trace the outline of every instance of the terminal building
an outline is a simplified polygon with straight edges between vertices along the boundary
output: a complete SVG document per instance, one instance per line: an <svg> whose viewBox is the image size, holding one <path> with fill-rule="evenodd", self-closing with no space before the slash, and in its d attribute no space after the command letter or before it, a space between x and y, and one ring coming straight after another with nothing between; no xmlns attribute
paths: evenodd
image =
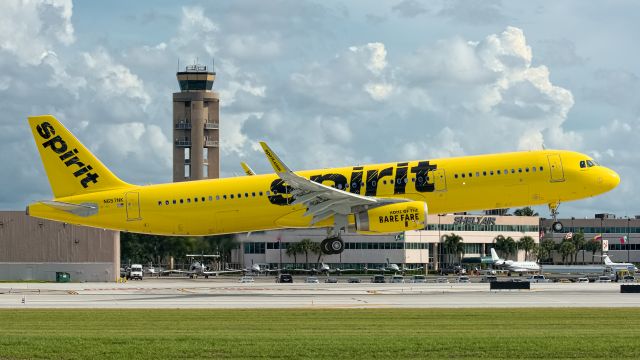
<svg viewBox="0 0 640 360"><path fill-rule="evenodd" d="M287 251L291 245L306 239L319 243L326 237L326 231L322 229L308 229L273 231L253 233L249 236L238 236L242 246L231 257L245 268L249 268L255 264L265 265L272 269L316 267L318 263L324 263L332 268L349 269L373 269L392 264L402 264L409 268L419 268L435 270L460 262L457 258L449 255L444 245L444 237L453 233L462 237L464 248L462 263L480 264L487 255L495 238L499 235L512 238L516 241L525 236L533 238L535 243L539 243L539 217L531 217L477 215L428 215L428 229L395 234L374 236L354 234L342 234L346 249L339 255L322 255L310 252L308 255L309 265L307 265L307 256L303 253L293 254ZM524 260L524 252L520 251L517 256L519 260Z"/></svg>
<svg viewBox="0 0 640 360"><path fill-rule="evenodd" d="M585 241L596 241L600 242L602 251L597 251L594 255L592 251L579 250L577 258L579 262L591 262L595 255L596 262L602 262L599 258L603 252L608 254L612 261L617 262L640 262L640 216L620 218L616 218L615 214L596 214L594 218L579 219L575 218L565 219L557 219L565 226L561 232L553 232L549 231L553 220L549 219L541 219L540 224L544 232L543 239L553 239L556 243L560 243L565 239L571 237L575 234L582 233L584 234ZM560 254L555 254L554 261L560 262L561 258Z"/></svg>

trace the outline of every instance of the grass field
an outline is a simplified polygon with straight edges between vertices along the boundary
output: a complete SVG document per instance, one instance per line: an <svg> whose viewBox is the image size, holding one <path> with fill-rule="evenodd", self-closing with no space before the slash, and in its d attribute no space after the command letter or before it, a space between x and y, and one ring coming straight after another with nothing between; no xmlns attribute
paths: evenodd
<svg viewBox="0 0 640 360"><path fill-rule="evenodd" d="M138 359L258 358L275 359L411 359L418 358L525 359L542 358L565 359L640 359L640 309L628 309L385 309L291 310L0 310L0 359L27 359L42 358L75 359L114 358L133 360Z"/></svg>

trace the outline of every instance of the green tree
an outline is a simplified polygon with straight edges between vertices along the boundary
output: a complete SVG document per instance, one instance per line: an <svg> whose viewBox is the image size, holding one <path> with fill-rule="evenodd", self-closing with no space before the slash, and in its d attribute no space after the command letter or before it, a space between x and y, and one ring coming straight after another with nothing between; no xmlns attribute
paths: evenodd
<svg viewBox="0 0 640 360"><path fill-rule="evenodd" d="M314 242L311 240L307 238L301 240L298 244L301 253L304 253L305 257L305 269L309 269L309 263L308 256L311 251L312 253L312 250Z"/></svg>
<svg viewBox="0 0 640 360"><path fill-rule="evenodd" d="M528 206L526 207L514 210L514 215L517 216L538 216L538 213L534 211L531 207Z"/></svg>
<svg viewBox="0 0 640 360"><path fill-rule="evenodd" d="M316 265L319 269L320 262L323 255L322 249L321 248L320 243L316 242L313 242L310 248L310 250L312 253L317 255L316 264Z"/></svg>
<svg viewBox="0 0 640 360"><path fill-rule="evenodd" d="M507 259L513 254L517 253L517 245L514 239L510 237L506 237L506 239L503 235L499 235L494 238L494 245L497 251L502 254L503 258Z"/></svg>
<svg viewBox="0 0 640 360"><path fill-rule="evenodd" d="M530 252L534 249L535 245L536 245L534 239L530 236L525 236L521 238L520 238L517 244L519 249L522 249L525 253L525 261L528 260L528 256Z"/></svg>
<svg viewBox="0 0 640 360"><path fill-rule="evenodd" d="M574 261L573 262L575 265L577 262L578 251L583 250L586 243L584 235L585 234L581 231L577 233L574 233L571 240L575 247ZM584 262L584 251L583 253L583 264Z"/></svg>
<svg viewBox="0 0 640 360"><path fill-rule="evenodd" d="M287 247L285 254L289 257L293 257L294 259L294 264L297 264L297 255L301 253L301 250L299 246L299 243L289 243L288 242Z"/></svg>
<svg viewBox="0 0 640 360"><path fill-rule="evenodd" d="M462 237L453 233L443 236L444 240L444 246L446 253L450 255L449 263L453 263L453 256L457 257L461 260L464 255L464 246Z"/></svg>
<svg viewBox="0 0 640 360"><path fill-rule="evenodd" d="M572 241L568 240L565 240L560 244L559 249L562 259L563 264L566 264L566 260L567 258L571 259L572 254L575 252L575 246Z"/></svg>
<svg viewBox="0 0 640 360"><path fill-rule="evenodd" d="M593 239L587 242L586 241L585 248L584 246L585 251L591 251L592 253L592 263L595 263L595 254L602 249L602 245L600 241L601 240Z"/></svg>
<svg viewBox="0 0 640 360"><path fill-rule="evenodd" d="M553 251L555 250L556 246L555 242L551 239L543 239L540 244L538 248L538 258L541 262L543 261L547 261L551 258L552 258Z"/></svg>

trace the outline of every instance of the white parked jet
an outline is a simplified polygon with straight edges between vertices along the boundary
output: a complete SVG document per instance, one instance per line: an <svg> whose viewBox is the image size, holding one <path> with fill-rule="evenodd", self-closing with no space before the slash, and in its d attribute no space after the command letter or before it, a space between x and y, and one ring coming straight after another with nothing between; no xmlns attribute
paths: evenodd
<svg viewBox="0 0 640 360"><path fill-rule="evenodd" d="M494 248L490 249L492 260L495 265L504 267L507 271L520 273L538 271L540 270L540 265L536 262L531 261L517 262L519 261L506 260L499 258Z"/></svg>
<svg viewBox="0 0 640 360"><path fill-rule="evenodd" d="M605 266L611 267L611 269L615 272L619 271L620 270L627 270L630 272L634 273L638 271L637 267L634 264L630 263L616 263L611 260L608 255L604 255L603 258Z"/></svg>

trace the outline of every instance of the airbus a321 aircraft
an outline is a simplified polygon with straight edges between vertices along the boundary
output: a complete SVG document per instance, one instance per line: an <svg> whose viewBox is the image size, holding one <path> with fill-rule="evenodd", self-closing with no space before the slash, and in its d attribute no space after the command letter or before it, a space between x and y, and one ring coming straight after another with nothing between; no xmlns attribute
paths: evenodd
<svg viewBox="0 0 640 360"><path fill-rule="evenodd" d="M101 228L150 234L191 236L246 232L286 228L328 228L328 236L321 244L324 254L338 254L345 248L339 234L348 230L368 234L394 233L426 228L426 215L476 210L548 204L555 221L558 205L562 202L587 198L609 191L618 185L620 178L614 171L599 165L589 156L572 151L546 150L400 162L292 172L265 143L260 143L276 174L271 174L141 186L129 184L121 180L110 171L52 115L29 117L29 122L55 199L31 203L26 210L30 216ZM563 225L556 221L553 226L557 232Z"/></svg>

